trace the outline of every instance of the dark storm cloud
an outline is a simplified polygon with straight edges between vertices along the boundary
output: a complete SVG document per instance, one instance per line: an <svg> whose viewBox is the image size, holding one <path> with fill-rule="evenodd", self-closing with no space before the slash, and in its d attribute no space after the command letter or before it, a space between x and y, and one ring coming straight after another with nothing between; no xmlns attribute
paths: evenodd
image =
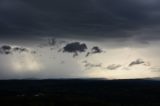
<svg viewBox="0 0 160 106"><path fill-rule="evenodd" d="M20 47L16 47L12 49L14 50L12 51L21 53L24 52L28 52L30 51L26 48Z"/></svg>
<svg viewBox="0 0 160 106"><path fill-rule="evenodd" d="M11 46L7 45L3 45L2 47L1 45L0 52L2 54L11 54L12 51L10 50L12 49Z"/></svg>
<svg viewBox="0 0 160 106"><path fill-rule="evenodd" d="M24 47L13 47L9 45L2 45L0 48L0 53L3 54L7 54L5 55L11 54L17 52L17 53L21 53L26 52L26 53L30 51L26 48ZM31 50L31 52L32 52L32 51Z"/></svg>
<svg viewBox="0 0 160 106"><path fill-rule="evenodd" d="M110 65L106 68L109 70L115 70L121 67L121 65L111 64L113 65Z"/></svg>
<svg viewBox="0 0 160 106"><path fill-rule="evenodd" d="M96 54L104 52L103 51L103 50L97 46L93 46L95 47L92 47L91 52L89 52L86 54L86 58L87 57L92 54Z"/></svg>
<svg viewBox="0 0 160 106"><path fill-rule="evenodd" d="M78 53L81 53L86 51L87 49L87 45L84 43L77 42L73 42L71 43L65 44L67 45L63 47L63 52L74 53L73 55L74 57L78 55Z"/></svg>
<svg viewBox="0 0 160 106"><path fill-rule="evenodd" d="M102 51L98 46L94 46L91 50L92 53L101 53Z"/></svg>
<svg viewBox="0 0 160 106"><path fill-rule="evenodd" d="M84 39L95 40L108 38L117 39L123 39L133 37L138 38L140 41L145 40L156 39L160 39L159 34L160 34L159 30L160 24L160 1L158 0L98 0L78 0L80 1L72 0L13 0L0 0L0 35L1 39L9 38L25 40L24 38L36 38L42 36L62 37L66 38L70 37L80 39L78 38Z"/></svg>
<svg viewBox="0 0 160 106"><path fill-rule="evenodd" d="M147 63L141 59L138 59L134 61L129 64L130 67L133 66L142 64Z"/></svg>

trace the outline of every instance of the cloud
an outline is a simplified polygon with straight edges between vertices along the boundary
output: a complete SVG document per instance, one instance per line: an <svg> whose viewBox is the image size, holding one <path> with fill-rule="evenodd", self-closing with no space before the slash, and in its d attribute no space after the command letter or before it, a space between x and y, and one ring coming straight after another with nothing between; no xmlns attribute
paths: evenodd
<svg viewBox="0 0 160 106"><path fill-rule="evenodd" d="M20 47L14 47L13 50L15 52L19 52L20 53L24 52L28 52L30 51L26 48Z"/></svg>
<svg viewBox="0 0 160 106"><path fill-rule="evenodd" d="M2 45L0 48L0 53L2 54L6 54L6 55L14 53L18 52L16 53L23 53L26 52L24 53L31 52L32 53L34 51L30 51L28 48L22 47L15 46L17 47L13 46L15 47L8 45ZM35 50L34 53L36 53Z"/></svg>
<svg viewBox="0 0 160 106"><path fill-rule="evenodd" d="M106 68L109 70L115 70L121 67L121 65L111 64L113 65L110 65Z"/></svg>
<svg viewBox="0 0 160 106"><path fill-rule="evenodd" d="M41 48L46 47L52 47L56 45L57 45L58 42L57 41L55 38L47 38L47 40L45 39L42 41L46 41L37 46Z"/></svg>
<svg viewBox="0 0 160 106"><path fill-rule="evenodd" d="M93 46L95 47L92 47L91 52L89 52L86 54L86 58L87 57L92 54L96 54L101 53L104 51L97 46Z"/></svg>
<svg viewBox="0 0 160 106"><path fill-rule="evenodd" d="M146 62L145 61L141 59L136 59L138 60L133 61L128 65L131 67L137 65L145 64Z"/></svg>
<svg viewBox="0 0 160 106"><path fill-rule="evenodd" d="M160 71L160 67L152 67L149 69L155 72L159 72Z"/></svg>
<svg viewBox="0 0 160 106"><path fill-rule="evenodd" d="M84 43L77 42L74 42L66 44L63 48L63 52L73 53L73 55L74 57L78 55L78 53L81 53L86 51L87 49L87 45Z"/></svg>
<svg viewBox="0 0 160 106"><path fill-rule="evenodd" d="M102 68L102 64L101 63L95 64L91 63L87 61L83 61L82 63L83 63L85 68L87 69L96 68Z"/></svg>
<svg viewBox="0 0 160 106"><path fill-rule="evenodd" d="M159 35L160 17L159 13L160 7L160 1L156 0L146 0L148 1L142 0L122 0L118 1L108 0L87 0L83 1L67 0L49 0L45 1L41 0L38 3L34 0L30 1L22 0L17 0L13 2L12 0L0 0L0 7L0 38L5 39L11 38L9 39L28 40L23 38L28 38L28 39L32 38L51 36L49 37L71 38L82 39L93 40L116 39L126 39L135 37L139 39L139 41L152 40L160 39Z"/></svg>
<svg viewBox="0 0 160 106"><path fill-rule="evenodd" d="M48 47L52 50L55 49L56 49L67 43L67 41L59 39L53 38L43 38L42 42L37 46L41 48Z"/></svg>
<svg viewBox="0 0 160 106"><path fill-rule="evenodd" d="M50 39L48 39L48 43L50 46L54 46L57 42L56 43L56 39L52 38Z"/></svg>
<svg viewBox="0 0 160 106"><path fill-rule="evenodd" d="M11 54L12 51L10 50L12 49L11 46L7 45L4 45L0 47L0 53L3 54Z"/></svg>
<svg viewBox="0 0 160 106"><path fill-rule="evenodd" d="M35 50L31 51L31 54L37 54L37 51L33 51Z"/></svg>

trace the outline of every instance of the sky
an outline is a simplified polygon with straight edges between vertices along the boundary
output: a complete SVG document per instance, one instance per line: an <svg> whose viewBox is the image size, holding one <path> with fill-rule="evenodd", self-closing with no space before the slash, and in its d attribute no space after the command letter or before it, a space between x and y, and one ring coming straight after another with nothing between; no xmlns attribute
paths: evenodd
<svg viewBox="0 0 160 106"><path fill-rule="evenodd" d="M26 79L35 78L39 79L62 78L95 78L118 79L150 78L156 79L160 77L160 51L159 47L160 43L160 0L44 0L0 0L0 79Z"/></svg>

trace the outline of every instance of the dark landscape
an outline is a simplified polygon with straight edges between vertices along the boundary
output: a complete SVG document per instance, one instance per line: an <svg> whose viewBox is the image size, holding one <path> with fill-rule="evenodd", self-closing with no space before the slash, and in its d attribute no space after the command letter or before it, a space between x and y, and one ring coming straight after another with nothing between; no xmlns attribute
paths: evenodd
<svg viewBox="0 0 160 106"><path fill-rule="evenodd" d="M116 80L94 79L57 79L55 80L1 80L0 83L0 98L1 106L62 106L60 105L65 106L63 105L70 106L84 106L82 105L91 106L159 106L160 104L160 81L147 79L143 80L142 79L128 80Z"/></svg>
<svg viewBox="0 0 160 106"><path fill-rule="evenodd" d="M0 0L0 106L160 106L160 0Z"/></svg>

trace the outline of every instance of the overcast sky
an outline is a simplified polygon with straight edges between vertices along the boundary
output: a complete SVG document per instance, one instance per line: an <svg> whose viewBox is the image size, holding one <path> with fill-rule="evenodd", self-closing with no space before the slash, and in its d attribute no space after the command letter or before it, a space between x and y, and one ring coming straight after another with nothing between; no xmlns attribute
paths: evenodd
<svg viewBox="0 0 160 106"><path fill-rule="evenodd" d="M160 0L44 0L0 0L0 79L12 79L35 78L95 78L120 79L139 78L156 78L160 77L160 47L159 49L160 41Z"/></svg>

